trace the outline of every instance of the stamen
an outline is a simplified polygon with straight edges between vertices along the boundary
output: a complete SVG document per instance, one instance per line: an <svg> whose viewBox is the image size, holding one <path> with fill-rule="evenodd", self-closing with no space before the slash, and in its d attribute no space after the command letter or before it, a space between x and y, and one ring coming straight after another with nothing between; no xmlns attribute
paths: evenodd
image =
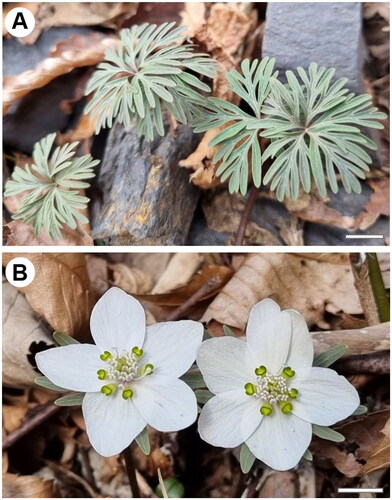
<svg viewBox="0 0 392 500"><path fill-rule="evenodd" d="M148 376L152 374L154 369L154 365L153 365L149 363L149 364L144 365L141 369L141 373Z"/></svg>
<svg viewBox="0 0 392 500"><path fill-rule="evenodd" d="M116 384L110 384L103 386L101 389L101 393L106 394L104 395L109 396L114 393L117 388Z"/></svg>
<svg viewBox="0 0 392 500"><path fill-rule="evenodd" d="M297 389L293 388L291 389L290 389L289 393L289 397L293 399L294 399L298 396L298 392L299 393Z"/></svg>

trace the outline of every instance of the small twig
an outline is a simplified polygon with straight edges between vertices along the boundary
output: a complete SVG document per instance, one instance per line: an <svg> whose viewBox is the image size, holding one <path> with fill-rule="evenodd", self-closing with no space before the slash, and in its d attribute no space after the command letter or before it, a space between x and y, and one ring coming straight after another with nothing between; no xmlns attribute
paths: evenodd
<svg viewBox="0 0 392 500"><path fill-rule="evenodd" d="M82 486L90 496L92 498L102 498L102 496L97 493L90 485L87 481L72 471L60 464L49 460L44 460L45 464L47 465L55 471L61 473L61 475L64 475L73 480Z"/></svg>
<svg viewBox="0 0 392 500"><path fill-rule="evenodd" d="M3 450L7 449L13 445L17 442L23 437L31 431L37 427L62 408L51 403L48 404L42 405L38 406L33 410L37 410L33 415L24 421L20 427L6 436L3 440L2 448ZM39 410L39 406L43 407Z"/></svg>
<svg viewBox="0 0 392 500"><path fill-rule="evenodd" d="M354 284L357 291L364 315L369 325L375 325L381 323L379 316L377 305L374 295L372 286L369 275L369 263L366 254L360 253L351 253L349 257L354 278Z"/></svg>
<svg viewBox="0 0 392 500"><path fill-rule="evenodd" d="M185 316L187 312L193 308L200 300L213 290L218 287L221 283L221 277L215 276L210 279L199 288L201 289L198 290L182 304L170 313L165 317L165 321L173 321Z"/></svg>
<svg viewBox="0 0 392 500"><path fill-rule="evenodd" d="M254 204L260 191L253 185L250 191L243 211L238 229L235 240L235 246L242 246L244 239L247 226L250 220Z"/></svg>
<svg viewBox="0 0 392 500"><path fill-rule="evenodd" d="M125 467L128 477L131 489L132 494L132 498L140 498L140 491L136 476L136 470L132 451L130 445L122 452L125 462Z"/></svg>

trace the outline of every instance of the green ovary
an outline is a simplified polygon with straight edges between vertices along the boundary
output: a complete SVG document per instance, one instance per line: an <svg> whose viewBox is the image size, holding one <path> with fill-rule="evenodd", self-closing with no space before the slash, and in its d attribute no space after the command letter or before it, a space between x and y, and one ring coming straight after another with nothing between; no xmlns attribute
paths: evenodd
<svg viewBox="0 0 392 500"><path fill-rule="evenodd" d="M278 375L273 375L269 374L265 366L260 366L254 370L257 377L257 384L249 382L245 384L244 388L247 395L255 397L261 400L260 413L264 416L268 416L274 413L277 408L285 415L289 415L293 409L293 405L292 400L298 397L299 391L295 388L288 385L295 375L295 371L291 367L287 366L282 369Z"/></svg>
<svg viewBox="0 0 392 500"><path fill-rule="evenodd" d="M97 372L98 379L107 381L106 385L101 387L101 393L107 396L115 394L117 390L122 391L122 399L127 400L132 398L134 394L134 390L129 386L144 377L152 374L154 370L154 365L150 363L141 365L140 360L143 355L143 350L136 346L129 352L126 351L113 353L106 351L100 355L100 359L106 364L106 369L99 369Z"/></svg>

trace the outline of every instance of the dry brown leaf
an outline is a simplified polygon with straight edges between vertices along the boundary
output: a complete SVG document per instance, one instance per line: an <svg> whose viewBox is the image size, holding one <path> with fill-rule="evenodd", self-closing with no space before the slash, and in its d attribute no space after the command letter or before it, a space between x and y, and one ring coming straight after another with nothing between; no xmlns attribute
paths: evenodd
<svg viewBox="0 0 392 500"><path fill-rule="evenodd" d="M369 19L378 14L389 23L390 21L390 7L389 2L365 2L364 5L364 14L363 14L365 19Z"/></svg>
<svg viewBox="0 0 392 500"><path fill-rule="evenodd" d="M102 258L97 257L93 255L86 255L86 260L87 270L92 290L97 296L101 296L108 290L110 285L109 281L108 268L108 264L106 260Z"/></svg>
<svg viewBox="0 0 392 500"><path fill-rule="evenodd" d="M223 286L229 280L232 275L232 270L225 266L213 265L209 265L202 268L187 284L177 288L168 293L157 294L139 295L137 297L138 299L162 306L180 306L186 299L190 297L196 292L207 282L211 279L216 277L220 278L220 284L211 291L207 292L205 296L201 297L200 301L204 300L216 294L218 289Z"/></svg>
<svg viewBox="0 0 392 500"><path fill-rule="evenodd" d="M3 498L56 498L57 496L55 490L53 481L45 480L39 477L26 475L20 476L16 474L5 473L3 474L2 495Z"/></svg>
<svg viewBox="0 0 392 500"><path fill-rule="evenodd" d="M25 405L21 406L10 405L4 404L2 407L3 421L2 419L3 427L7 434L8 434L14 431L19 428L24 419L26 414L30 408L34 406L34 404ZM52 394L52 400L53 398L53 392Z"/></svg>
<svg viewBox="0 0 392 500"><path fill-rule="evenodd" d="M384 469L388 468L390 464L390 420L388 419L383 428L380 432L384 435L382 437L378 442L374 448L372 449L369 457L367 463L363 466L362 471L367 474L377 470Z"/></svg>
<svg viewBox="0 0 392 500"><path fill-rule="evenodd" d="M299 311L310 325L316 324L323 328L327 327L324 318L325 311L335 314L340 311L350 314L358 314L362 312L354 285L351 271L347 255L334 254L334 259L340 258L340 263L328 262L326 253L323 259L314 254L309 257L308 254L248 254L241 267L210 305L200 321L208 322L214 319L223 324L244 330L251 307L263 298L270 297L278 303L283 309L292 308Z"/></svg>
<svg viewBox="0 0 392 500"><path fill-rule="evenodd" d="M82 224L77 220L77 229L72 229L66 226L62 230L62 238L55 240L51 238L45 229L42 229L40 236L36 236L33 227L29 224L25 224L19 220L14 220L14 221L4 224L4 234L6 241L6 246L60 246L93 246L93 240L90 235L91 233L91 229L89 224Z"/></svg>
<svg viewBox="0 0 392 500"><path fill-rule="evenodd" d="M165 293L185 284L189 281L200 266L202 259L200 255L196 253L179 253L174 254L164 272L154 287L152 291L153 294Z"/></svg>
<svg viewBox="0 0 392 500"><path fill-rule="evenodd" d="M56 44L49 57L40 62L33 70L29 70L16 76L5 76L3 87L3 114L5 114L10 105L33 90L44 86L59 76L70 72L74 69L80 67L95 65L103 60L105 51L111 47L116 47L120 40L116 37L95 32L87 35L73 35L64 41L61 41Z"/></svg>
<svg viewBox="0 0 392 500"><path fill-rule="evenodd" d="M151 276L139 269L130 267L122 263L118 263L107 266L113 275L112 281L114 285L120 288L130 294L144 294L151 291L153 284Z"/></svg>
<svg viewBox="0 0 392 500"><path fill-rule="evenodd" d="M328 225L345 229L349 231L362 230L366 230L376 222L380 215L389 215L390 211L389 202L389 178L382 178L382 179L368 181L374 191L360 213L356 216L344 216L339 211L328 206L325 202L314 195L303 193L299 200L285 199L285 205L287 209L297 217L305 221Z"/></svg>
<svg viewBox="0 0 392 500"><path fill-rule="evenodd" d="M344 443L335 443L319 439L315 439L310 449L317 454L331 460L336 468L342 473L348 477L356 477L363 473L372 452L384 436L384 429L389 418L389 410L384 410L366 415L337 428L337 430L345 436L346 440Z"/></svg>
<svg viewBox="0 0 392 500"><path fill-rule="evenodd" d="M27 356L30 352L32 344L42 342L49 345L51 342L48 336L43 330L40 325L33 310L24 297L18 290L7 282L3 282L3 315L2 360L3 384L14 387L28 387L34 385L34 380L38 375L29 361Z"/></svg>
<svg viewBox="0 0 392 500"><path fill-rule="evenodd" d="M84 254L74 253L63 254L49 253L18 254L7 253L3 255L3 265L5 265L16 256L23 256L27 258L35 265L35 277L32 283L19 290L26 295L27 300L37 314L45 319L53 329L62 331L81 340L86 340L88 335L90 314L94 304L94 300L86 267L86 260Z"/></svg>
<svg viewBox="0 0 392 500"><path fill-rule="evenodd" d="M240 97L228 89L226 74L229 70L238 68L248 44L254 43L250 41L257 24L257 12L249 3L221 3L209 4L205 2L185 2L182 14L182 23L187 26L187 35L198 44L206 48L211 57L217 61L223 71L219 71L213 83L213 95L235 104L239 104ZM191 182L205 190L216 186L221 182L214 176L219 164L212 164L212 160L217 148L211 148L207 145L217 133L225 127L221 127L215 130L208 131L205 135L194 153L184 160L179 162L180 166L193 169L194 173L190 177Z"/></svg>
<svg viewBox="0 0 392 500"><path fill-rule="evenodd" d="M262 482L258 496L260 498L296 498L297 474L290 471L268 471L265 475L265 479L262 478L260 482Z"/></svg>
<svg viewBox="0 0 392 500"><path fill-rule="evenodd" d="M32 44L36 41L43 30L56 26L96 26L101 25L110 28L117 28L126 20L137 13L138 3L113 2L39 2L37 3L22 3L12 4L12 9L16 6L20 6L28 8L35 16L36 24L32 33L26 37L18 39L24 44L28 45ZM6 13L3 13L3 35L8 35L4 21Z"/></svg>

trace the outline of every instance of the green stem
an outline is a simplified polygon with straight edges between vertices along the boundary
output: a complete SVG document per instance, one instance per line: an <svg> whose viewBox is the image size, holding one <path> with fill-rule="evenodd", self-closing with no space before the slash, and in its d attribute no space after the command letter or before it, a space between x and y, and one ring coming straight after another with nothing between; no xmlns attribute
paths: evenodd
<svg viewBox="0 0 392 500"><path fill-rule="evenodd" d="M388 322L390 319L390 312L388 296L387 295L380 268L377 255L376 253L367 253L367 258L369 269L369 277L371 284L375 301L377 306L380 322Z"/></svg>
<svg viewBox="0 0 392 500"><path fill-rule="evenodd" d="M132 494L132 498L140 498L140 491L136 476L136 470L132 452L130 444L122 453L125 461L125 467L128 477L131 489Z"/></svg>

